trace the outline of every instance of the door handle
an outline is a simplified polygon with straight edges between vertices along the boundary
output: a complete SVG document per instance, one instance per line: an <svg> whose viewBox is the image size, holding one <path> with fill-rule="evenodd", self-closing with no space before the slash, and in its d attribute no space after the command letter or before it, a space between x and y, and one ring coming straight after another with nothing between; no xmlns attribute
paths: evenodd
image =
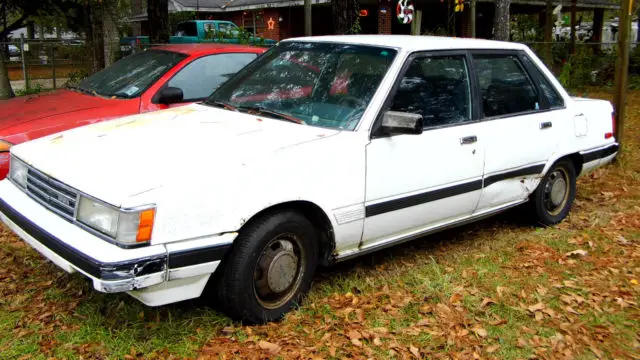
<svg viewBox="0 0 640 360"><path fill-rule="evenodd" d="M462 145L471 144L477 142L477 138L474 134L474 136L468 136L460 138L460 144Z"/></svg>
<svg viewBox="0 0 640 360"><path fill-rule="evenodd" d="M540 123L540 129L543 130L549 128L553 127L552 126L552 122L544 122Z"/></svg>

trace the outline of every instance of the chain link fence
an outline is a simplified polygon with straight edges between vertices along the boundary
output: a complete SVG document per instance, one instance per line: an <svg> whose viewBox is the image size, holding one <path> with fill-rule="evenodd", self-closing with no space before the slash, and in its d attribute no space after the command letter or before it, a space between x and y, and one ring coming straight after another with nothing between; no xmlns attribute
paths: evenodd
<svg viewBox="0 0 640 360"><path fill-rule="evenodd" d="M67 82L86 77L91 66L91 54L84 40L80 39L63 40L18 40L6 43L0 43L3 49L8 52L7 70L12 87L16 94L35 92L46 89L54 89L63 87Z"/></svg>

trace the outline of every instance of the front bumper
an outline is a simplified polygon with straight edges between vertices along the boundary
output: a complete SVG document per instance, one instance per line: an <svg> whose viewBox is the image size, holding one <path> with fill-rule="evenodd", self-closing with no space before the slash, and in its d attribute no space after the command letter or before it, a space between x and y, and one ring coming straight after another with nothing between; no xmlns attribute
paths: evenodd
<svg viewBox="0 0 640 360"><path fill-rule="evenodd" d="M124 249L103 240L60 217L42 206L6 179L0 182L0 219L26 242L51 261L69 273L79 272L91 279L96 290L107 293L126 292L147 288L163 283L171 284L175 280L212 273L235 237L233 233L192 241L154 245L132 249Z"/></svg>

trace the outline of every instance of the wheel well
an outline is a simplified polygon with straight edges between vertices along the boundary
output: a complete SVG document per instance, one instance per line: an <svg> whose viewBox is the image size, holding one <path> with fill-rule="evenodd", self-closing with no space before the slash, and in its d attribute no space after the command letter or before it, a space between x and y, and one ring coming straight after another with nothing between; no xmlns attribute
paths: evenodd
<svg viewBox="0 0 640 360"><path fill-rule="evenodd" d="M324 211L320 207L313 203L308 201L291 201L274 205L262 210L250 218L245 224L262 215L269 212L275 212L285 210L293 210L299 212L304 216L315 226L320 237L319 242L319 259L322 265L327 265L331 262L333 253L335 248L335 241L333 227L329 219Z"/></svg>
<svg viewBox="0 0 640 360"><path fill-rule="evenodd" d="M560 158L555 162L557 162L564 159L570 159L573 164L575 168L576 174L577 177L581 172L583 167L583 160L582 156L578 153L573 153Z"/></svg>

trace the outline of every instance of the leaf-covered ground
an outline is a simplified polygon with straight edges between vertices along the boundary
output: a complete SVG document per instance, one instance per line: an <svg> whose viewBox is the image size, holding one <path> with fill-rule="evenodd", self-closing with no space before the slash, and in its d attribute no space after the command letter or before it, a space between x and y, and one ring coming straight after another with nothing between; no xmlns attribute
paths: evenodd
<svg viewBox="0 0 640 360"><path fill-rule="evenodd" d="M535 228L522 220L523 212L518 209L481 222L428 237L321 271L305 304L277 324L250 327L233 322L199 300L157 308L148 308L125 295L97 294L82 277L64 273L27 246L5 228L0 228L0 358L125 358L191 358L214 359L248 358L317 359L345 358L574 359L640 359L640 92L630 93L625 152L618 162L580 179L576 201L568 219L554 228ZM589 97L611 98L607 93L589 93Z"/></svg>

